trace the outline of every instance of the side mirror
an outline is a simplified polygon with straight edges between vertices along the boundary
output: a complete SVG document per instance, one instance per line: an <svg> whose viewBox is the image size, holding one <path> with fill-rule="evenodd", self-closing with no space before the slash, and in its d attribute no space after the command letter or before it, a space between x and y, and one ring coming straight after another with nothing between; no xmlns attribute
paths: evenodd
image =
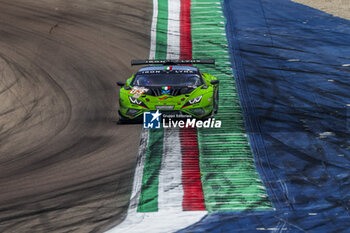
<svg viewBox="0 0 350 233"><path fill-rule="evenodd" d="M212 80L209 82L213 85L219 84L219 80Z"/></svg>
<svg viewBox="0 0 350 233"><path fill-rule="evenodd" d="M126 84L124 82L118 81L116 84L121 87L122 87Z"/></svg>

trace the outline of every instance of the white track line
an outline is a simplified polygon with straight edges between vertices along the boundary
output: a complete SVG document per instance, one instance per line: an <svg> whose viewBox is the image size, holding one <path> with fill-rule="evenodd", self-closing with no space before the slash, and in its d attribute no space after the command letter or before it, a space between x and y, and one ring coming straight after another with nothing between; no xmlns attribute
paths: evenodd
<svg viewBox="0 0 350 233"><path fill-rule="evenodd" d="M182 161L181 144L179 134L179 129L164 129L164 136L163 149L162 162L159 177L158 202L159 211L166 211L170 209L179 211L180 213L182 210L183 191L182 180Z"/></svg>
<svg viewBox="0 0 350 233"><path fill-rule="evenodd" d="M139 198L141 191L142 180L145 161L146 155L146 150L148 146L149 138L149 131L142 128L140 143L138 158L134 176L133 187L131 196L128 210L126 219L122 223L106 232L106 233L125 232L131 226L139 222L143 220L137 217L137 210Z"/></svg>
<svg viewBox="0 0 350 233"><path fill-rule="evenodd" d="M181 6L180 0L168 0L168 22L167 43L167 59L179 59L180 53L180 12Z"/></svg>
<svg viewBox="0 0 350 233"><path fill-rule="evenodd" d="M156 26L157 28L158 12L158 0L153 0L153 13L151 29L151 35L150 50L149 59L151 59L151 60L155 59L156 47L156 37L157 31Z"/></svg>
<svg viewBox="0 0 350 233"><path fill-rule="evenodd" d="M132 209L135 213L136 211L141 190L142 180L144 167L146 156L146 151L148 146L149 138L149 131L144 129L142 129L140 140L139 154L138 155L137 163L134 176L134 180L132 192L130 200L130 205L129 209Z"/></svg>
<svg viewBox="0 0 350 233"><path fill-rule="evenodd" d="M134 222L124 222L116 227L106 232L107 233L158 233L175 232L185 228L201 220L207 213L202 211L188 211L180 213L176 211L168 210L169 211L157 212L143 213L139 213L134 216L135 220ZM138 224L135 224L137 220Z"/></svg>

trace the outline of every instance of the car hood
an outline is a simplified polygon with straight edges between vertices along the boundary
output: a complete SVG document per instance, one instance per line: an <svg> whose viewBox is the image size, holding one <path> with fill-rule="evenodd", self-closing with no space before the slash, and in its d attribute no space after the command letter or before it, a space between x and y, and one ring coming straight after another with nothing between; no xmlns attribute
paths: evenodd
<svg viewBox="0 0 350 233"><path fill-rule="evenodd" d="M175 96L168 94L162 94L158 96L150 95L146 93L147 94L142 94L138 99L145 103L146 105L149 103L156 105L158 104L161 105L165 105L163 104L170 105L182 105L186 103L190 100L200 95L200 93L201 87L197 87L192 91L188 93L184 94L180 94Z"/></svg>

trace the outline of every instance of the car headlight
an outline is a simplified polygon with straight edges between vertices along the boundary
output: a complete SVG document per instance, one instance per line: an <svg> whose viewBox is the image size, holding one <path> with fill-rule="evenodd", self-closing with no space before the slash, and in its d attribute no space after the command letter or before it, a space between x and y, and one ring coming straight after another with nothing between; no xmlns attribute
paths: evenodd
<svg viewBox="0 0 350 233"><path fill-rule="evenodd" d="M128 96L129 100L131 104L135 104L145 108L148 108L142 101L138 99L131 96Z"/></svg>
<svg viewBox="0 0 350 233"><path fill-rule="evenodd" d="M198 103L201 101L202 97L202 96L203 95L199 96L193 99L189 100L189 104L192 104L190 105Z"/></svg>
<svg viewBox="0 0 350 233"><path fill-rule="evenodd" d="M184 108L200 102L202 98L202 94L201 96L199 96L195 98L188 101L182 108Z"/></svg>

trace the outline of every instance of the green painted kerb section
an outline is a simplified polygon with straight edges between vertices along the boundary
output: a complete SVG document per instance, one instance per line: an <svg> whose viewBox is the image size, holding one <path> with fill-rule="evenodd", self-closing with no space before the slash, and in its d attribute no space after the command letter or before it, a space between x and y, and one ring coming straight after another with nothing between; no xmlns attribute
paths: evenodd
<svg viewBox="0 0 350 233"><path fill-rule="evenodd" d="M146 151L145 166L144 164L141 192L137 212L153 212L158 211L158 195L159 175L159 171L161 166L163 147L163 137L164 135L163 130L157 129L153 129L155 130L150 130L149 137L148 147Z"/></svg>
<svg viewBox="0 0 350 233"><path fill-rule="evenodd" d="M168 0L158 0L158 14L156 30L157 30L156 35L156 52L155 59L166 59L167 49L167 37L168 17Z"/></svg>
<svg viewBox="0 0 350 233"><path fill-rule="evenodd" d="M219 106L218 113L214 118L222 121L222 128L198 129L198 140L200 156L200 165L202 185L204 193L205 204L208 212L231 211L254 210L269 210L273 209L268 197L264 186L257 172L248 139L246 134L242 111L239 100L229 55L225 29L225 20L222 11L220 0L192 0L191 4L192 42L193 49L192 53L194 59L210 59L212 58L216 60L216 66L198 65L202 72L213 74L220 80L219 95Z"/></svg>

